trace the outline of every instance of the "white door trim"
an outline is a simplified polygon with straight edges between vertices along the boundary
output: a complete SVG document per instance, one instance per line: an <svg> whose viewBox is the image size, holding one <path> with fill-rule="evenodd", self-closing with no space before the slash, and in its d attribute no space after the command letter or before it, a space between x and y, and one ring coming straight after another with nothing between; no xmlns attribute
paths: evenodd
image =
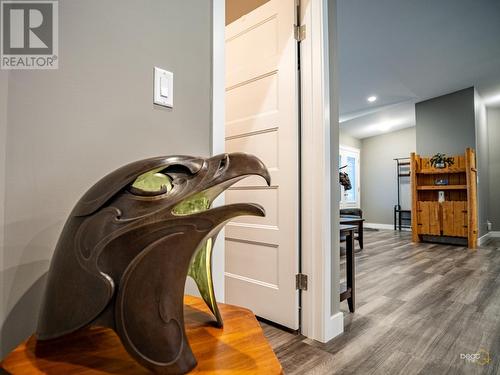
<svg viewBox="0 0 500 375"><path fill-rule="evenodd" d="M343 315L339 310L339 242L338 221L339 203L337 198L330 198L339 196L339 188L336 162L338 155L338 96L334 84L338 81L335 77L330 81L329 68L335 61L335 47L334 38L328 38L328 27L329 19L333 30L335 23L335 2L326 0L310 0L301 11L302 24L306 24L306 38L302 43L302 130L302 178L303 183L302 212L302 271L309 276L308 291L303 292L302 301L302 333L310 338L325 342L343 332ZM225 8L223 0L212 0L213 12L213 49L212 150L216 154L218 145L224 146L224 42ZM218 241L222 248L216 249L214 256L214 268L224 266L223 241L222 233ZM220 283L222 289L216 287L217 299L222 302L224 272L214 273L216 286ZM331 37L336 35L331 31Z"/></svg>
<svg viewBox="0 0 500 375"><path fill-rule="evenodd" d="M211 107L212 115L211 154L214 155L224 153L225 147L225 0L212 0L212 109ZM219 234L214 246L213 256L212 260L214 289L216 296L218 302L225 302L224 276L225 266L225 240L224 229ZM224 193L212 205L219 206L224 204Z"/></svg>
<svg viewBox="0 0 500 375"><path fill-rule="evenodd" d="M339 292L339 202L340 190L338 180L338 161L339 143L338 104L335 50L335 1L321 0L302 0L301 9L301 22L306 28L306 37L301 43L302 107L302 265L303 273L308 274L308 290L302 294L302 333L306 336L325 343L343 332L343 315L340 311Z"/></svg>

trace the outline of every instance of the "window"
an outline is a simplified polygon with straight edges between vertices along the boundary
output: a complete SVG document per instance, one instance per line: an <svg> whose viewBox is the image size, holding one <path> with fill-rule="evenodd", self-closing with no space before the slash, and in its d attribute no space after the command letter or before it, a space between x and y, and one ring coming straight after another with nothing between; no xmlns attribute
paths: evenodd
<svg viewBox="0 0 500 375"><path fill-rule="evenodd" d="M348 166L342 170L347 173L351 183L352 189L347 191L341 186L341 191L340 208L360 208L360 150L355 148L340 145L339 167Z"/></svg>

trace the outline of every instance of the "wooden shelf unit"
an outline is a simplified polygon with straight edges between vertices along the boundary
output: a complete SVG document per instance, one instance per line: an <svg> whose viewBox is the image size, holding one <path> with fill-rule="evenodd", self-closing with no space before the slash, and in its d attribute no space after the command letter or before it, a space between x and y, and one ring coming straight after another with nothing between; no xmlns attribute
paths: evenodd
<svg viewBox="0 0 500 375"><path fill-rule="evenodd" d="M419 186L418 185L417 190L467 190L467 185L428 185L430 186L422 185L424 186Z"/></svg>
<svg viewBox="0 0 500 375"><path fill-rule="evenodd" d="M468 248L476 248L478 231L477 226L477 175L475 153L471 148L467 148L464 155L454 156L454 165L444 169L431 168L429 157L422 157L414 153L411 154L411 178L412 200L412 230L414 242L421 242L424 235L433 236L467 238ZM436 185L436 179L448 179L448 185ZM439 191L443 191L445 200L439 203Z"/></svg>
<svg viewBox="0 0 500 375"><path fill-rule="evenodd" d="M420 170L417 174L443 174L467 172L465 168L460 168L448 167L450 168L440 169L432 168Z"/></svg>

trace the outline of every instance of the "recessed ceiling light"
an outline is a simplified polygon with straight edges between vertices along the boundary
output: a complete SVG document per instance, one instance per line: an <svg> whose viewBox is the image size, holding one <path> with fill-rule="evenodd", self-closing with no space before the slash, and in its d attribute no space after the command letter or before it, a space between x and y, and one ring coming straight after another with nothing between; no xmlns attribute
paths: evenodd
<svg viewBox="0 0 500 375"><path fill-rule="evenodd" d="M377 100L377 96L369 96L367 99L368 102L372 103L376 101Z"/></svg>

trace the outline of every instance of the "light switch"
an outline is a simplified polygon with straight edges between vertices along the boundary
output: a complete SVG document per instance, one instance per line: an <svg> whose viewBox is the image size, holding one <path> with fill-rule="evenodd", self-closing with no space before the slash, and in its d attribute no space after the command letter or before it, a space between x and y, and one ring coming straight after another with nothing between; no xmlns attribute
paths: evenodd
<svg viewBox="0 0 500 375"><path fill-rule="evenodd" d="M445 200L445 192L443 191L439 191L438 194L438 201L439 203L443 203Z"/></svg>
<svg viewBox="0 0 500 375"><path fill-rule="evenodd" d="M165 76L161 76L160 79L160 95L165 98L168 98L168 81L166 77Z"/></svg>
<svg viewBox="0 0 500 375"><path fill-rule="evenodd" d="M173 106L173 73L157 67L154 67L154 96L153 100L154 104L160 105L172 108Z"/></svg>

